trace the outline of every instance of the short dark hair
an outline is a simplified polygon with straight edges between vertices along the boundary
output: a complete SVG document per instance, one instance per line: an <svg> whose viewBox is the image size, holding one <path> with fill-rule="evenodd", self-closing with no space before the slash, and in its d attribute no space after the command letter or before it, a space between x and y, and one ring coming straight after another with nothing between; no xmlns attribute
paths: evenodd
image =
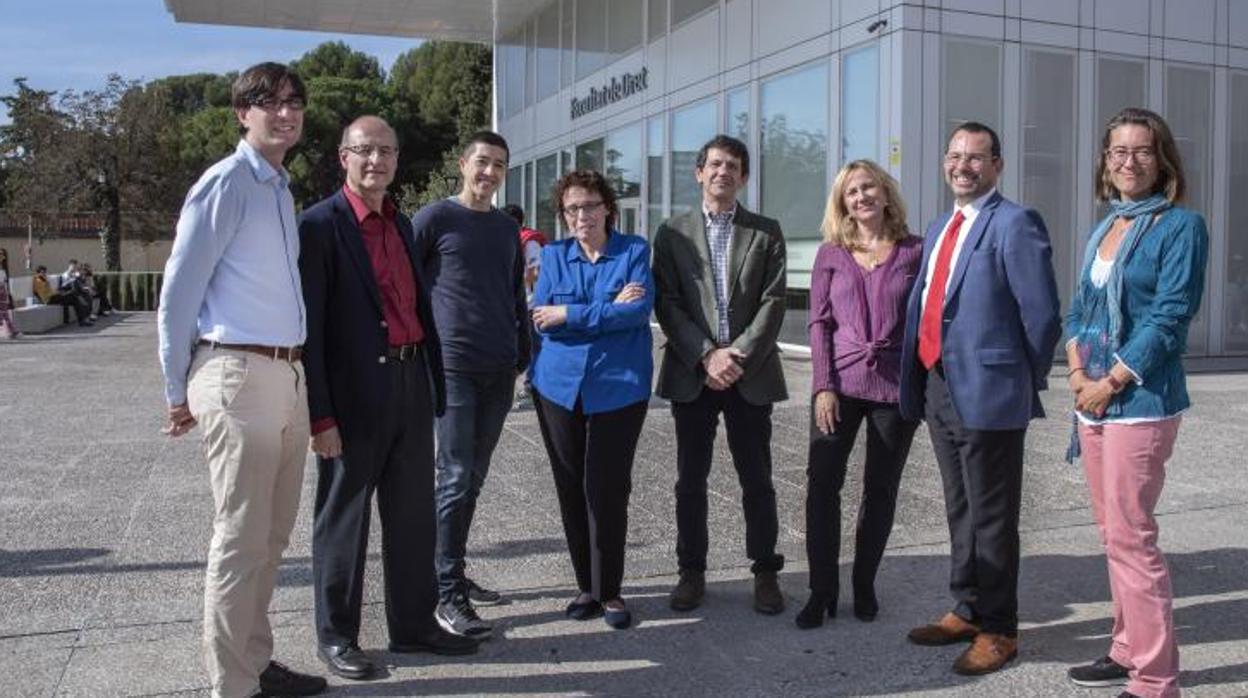
<svg viewBox="0 0 1248 698"><path fill-rule="evenodd" d="M288 84L295 96L307 102L306 88L300 77L288 66L274 62L264 62L249 67L235 79L232 85L231 98L231 106L237 110L246 110L265 98L277 96L283 84ZM239 124L240 133L246 133L246 128Z"/></svg>
<svg viewBox="0 0 1248 698"><path fill-rule="evenodd" d="M1152 136L1152 143L1157 159L1158 171L1152 194L1162 193L1172 203L1182 202L1186 193L1186 183L1179 149L1168 125L1161 116L1150 110L1137 107L1127 107L1114 116L1106 125L1102 139L1102 147L1094 179L1094 192L1097 200L1104 202L1121 196L1112 183L1107 161L1112 132L1121 126L1134 125L1148 128Z"/></svg>
<svg viewBox="0 0 1248 698"><path fill-rule="evenodd" d="M609 181L599 172L592 170L576 170L566 174L557 181L552 189L552 200L556 210L562 215L564 211L562 201L564 195L569 188L579 187L598 194L602 197L607 213L605 224L607 231L613 230L619 213L616 195Z"/></svg>
<svg viewBox="0 0 1248 698"><path fill-rule="evenodd" d="M46 274L47 270L47 269L46 265L38 265L36 268L36 273L42 273Z"/></svg>
<svg viewBox="0 0 1248 698"><path fill-rule="evenodd" d="M480 130L471 135L465 143L460 155L465 158L474 145L479 144L498 147L504 150L507 155L508 162L510 158L510 151L506 140L499 134L495 132L487 130Z"/></svg>
<svg viewBox="0 0 1248 698"><path fill-rule="evenodd" d="M513 203L505 205L502 209L502 211L515 220L519 225L523 226L525 221L525 213L522 207L516 204Z"/></svg>
<svg viewBox="0 0 1248 698"><path fill-rule="evenodd" d="M705 166L708 154L711 149L719 149L739 159L741 163L743 177L748 177L750 168L748 148L743 141L725 134L718 134L701 147L696 160L696 167L699 171Z"/></svg>
<svg viewBox="0 0 1248 698"><path fill-rule="evenodd" d="M975 134L976 133L985 133L989 135L991 140L991 154L993 158L1000 159L1002 150L1000 139L997 133L989 126L980 122L974 121L967 121L960 124L953 129L946 140L947 145L957 133L963 132Z"/></svg>

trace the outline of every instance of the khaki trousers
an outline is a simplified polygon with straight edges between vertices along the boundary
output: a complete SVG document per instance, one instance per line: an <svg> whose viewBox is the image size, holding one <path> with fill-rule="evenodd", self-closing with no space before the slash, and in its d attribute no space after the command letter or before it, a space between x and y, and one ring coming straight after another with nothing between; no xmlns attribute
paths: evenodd
<svg viewBox="0 0 1248 698"><path fill-rule="evenodd" d="M271 659L273 641L267 611L275 584L278 566L297 515L309 437L308 409L302 365L233 349L199 347L192 363L188 388L188 406L199 423L215 504L213 531L206 567L204 615L204 651L213 697L253 696L259 689L258 677Z"/></svg>

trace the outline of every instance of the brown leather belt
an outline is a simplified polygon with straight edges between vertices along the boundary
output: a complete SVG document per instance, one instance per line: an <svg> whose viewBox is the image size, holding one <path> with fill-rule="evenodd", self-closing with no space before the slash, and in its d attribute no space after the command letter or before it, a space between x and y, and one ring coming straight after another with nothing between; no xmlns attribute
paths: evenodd
<svg viewBox="0 0 1248 698"><path fill-rule="evenodd" d="M392 346L388 347L387 358L398 361L405 361L414 359L418 355L420 344L408 344L406 345Z"/></svg>
<svg viewBox="0 0 1248 698"><path fill-rule="evenodd" d="M228 344L202 339L197 343L202 346L239 351L244 351L260 355L275 360L280 360L290 362L295 362L300 360L302 356L302 347L298 346L288 347L277 347L249 344Z"/></svg>

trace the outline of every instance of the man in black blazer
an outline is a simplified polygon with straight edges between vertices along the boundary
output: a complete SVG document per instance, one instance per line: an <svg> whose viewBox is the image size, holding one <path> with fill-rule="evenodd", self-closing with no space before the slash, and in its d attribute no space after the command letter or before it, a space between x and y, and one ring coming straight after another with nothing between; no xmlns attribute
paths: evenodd
<svg viewBox="0 0 1248 698"><path fill-rule="evenodd" d="M779 528L771 459L772 405L788 397L777 341L785 310L786 247L778 221L748 211L735 199L749 177L749 154L743 141L720 134L700 148L694 172L703 194L699 208L663 221L654 238L655 314L666 338L656 393L671 401L677 444L676 514L679 581L668 601L673 610L686 611L699 607L704 597L706 561L709 546L707 486L716 432L722 413L728 445L741 487L746 530L746 550L755 579L754 609L763 614L779 614L785 606L777 577L785 558L775 551Z"/></svg>
<svg viewBox="0 0 1248 698"><path fill-rule="evenodd" d="M318 478L314 515L313 566L318 654L335 675L361 680L374 674L377 666L358 648L358 639L372 495L376 492L381 525L386 611L391 652L475 653L478 643L443 631L433 618L436 605L433 419L446 408L441 356L429 298L413 255L412 225L386 194L397 164L398 146L395 132L380 118L364 115L345 129L338 154L347 179L343 189L306 210L299 220L300 268L307 311L308 334L303 356L307 380L313 451L317 454Z"/></svg>

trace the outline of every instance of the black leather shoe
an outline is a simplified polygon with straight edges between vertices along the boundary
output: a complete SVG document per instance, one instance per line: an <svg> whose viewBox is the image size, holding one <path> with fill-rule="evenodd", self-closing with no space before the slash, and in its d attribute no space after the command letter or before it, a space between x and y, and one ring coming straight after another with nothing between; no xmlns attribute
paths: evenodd
<svg viewBox="0 0 1248 698"><path fill-rule="evenodd" d="M328 645L323 645L318 648L318 655L332 673L341 677L354 680L360 680L370 677L376 670L376 666L355 643L340 646Z"/></svg>
<svg viewBox="0 0 1248 698"><path fill-rule="evenodd" d="M261 693L265 696L307 696L319 694L325 690L327 683L323 677L294 672L284 665L275 661L271 661L259 677Z"/></svg>
<svg viewBox="0 0 1248 698"><path fill-rule="evenodd" d="M479 642L471 638L447 632L439 626L435 626L419 636L403 641L392 641L388 647L391 652L404 654L425 652L441 655L451 656L473 654L477 652L479 647Z"/></svg>

